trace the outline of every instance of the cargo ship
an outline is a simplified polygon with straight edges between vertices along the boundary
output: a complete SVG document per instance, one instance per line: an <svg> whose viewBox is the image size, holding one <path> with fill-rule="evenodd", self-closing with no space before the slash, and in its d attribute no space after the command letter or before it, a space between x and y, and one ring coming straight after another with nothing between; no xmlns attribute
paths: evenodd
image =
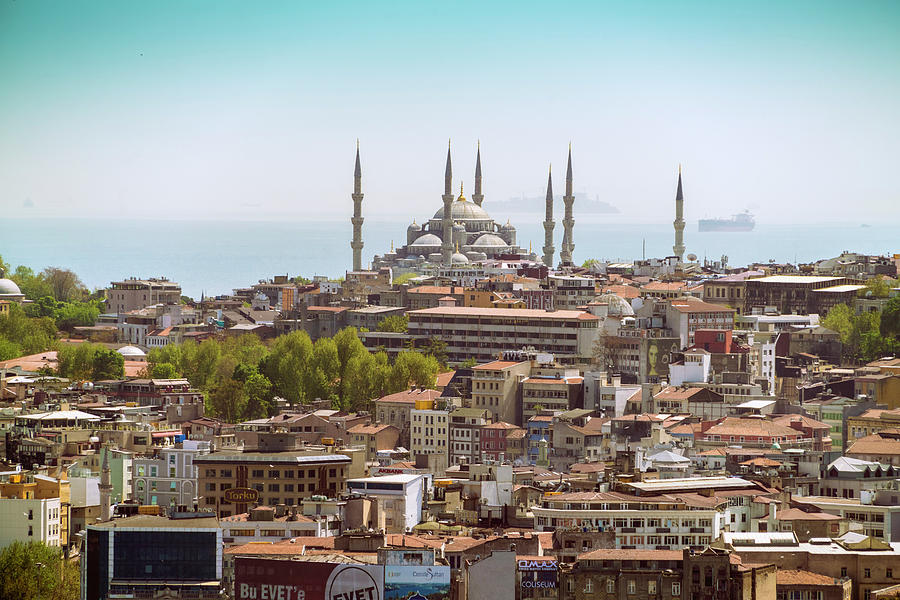
<svg viewBox="0 0 900 600"><path fill-rule="evenodd" d="M728 219L700 219L698 222L698 231L703 232L745 232L752 231L755 226L755 220L753 215L748 211L744 211L743 213L737 214Z"/></svg>

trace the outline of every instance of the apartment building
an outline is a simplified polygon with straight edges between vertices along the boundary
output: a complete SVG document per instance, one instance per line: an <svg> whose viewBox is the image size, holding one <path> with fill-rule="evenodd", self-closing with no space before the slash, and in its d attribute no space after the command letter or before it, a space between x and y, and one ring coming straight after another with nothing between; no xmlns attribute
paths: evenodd
<svg viewBox="0 0 900 600"><path fill-rule="evenodd" d="M470 408L457 408L449 413L449 465L480 463L480 441L481 429L486 425L492 422L492 412L486 409Z"/></svg>
<svg viewBox="0 0 900 600"><path fill-rule="evenodd" d="M851 280L841 277L795 275L773 275L765 277L747 279L746 284L746 291L744 301L744 314L750 313L754 309L763 309L767 307L773 307L782 314L808 314L817 312L815 298L811 292L818 289L854 283Z"/></svg>
<svg viewBox="0 0 900 600"><path fill-rule="evenodd" d="M381 397L375 401L377 419L379 423L392 425L400 431L399 444L408 447L410 443L410 429L411 413L417 401L424 401L433 402L440 396L440 392L436 390L415 388Z"/></svg>
<svg viewBox="0 0 900 600"><path fill-rule="evenodd" d="M664 494L645 497L617 492L575 492L543 497L540 507L534 507L535 527L538 531L553 531L562 528L573 528L615 532L617 549L680 550L685 547L703 549L718 537L725 524L725 500L693 493L673 495Z"/></svg>
<svg viewBox="0 0 900 600"><path fill-rule="evenodd" d="M734 330L734 309L728 307L696 300L673 300L666 309L666 325L679 340L682 348L694 345L695 341L695 332L699 330Z"/></svg>
<svg viewBox="0 0 900 600"><path fill-rule="evenodd" d="M198 483L200 498L200 507L205 509L214 508L220 518L247 512L249 505L257 502L271 506L282 504L290 506L299 505L301 500L317 494L334 497L344 489L352 460L349 456L342 454L320 454L296 451L277 452L218 452L196 457L193 462L198 468ZM227 498L235 496L234 489L256 491L241 498L256 496L256 500L239 500L232 504Z"/></svg>
<svg viewBox="0 0 900 600"><path fill-rule="evenodd" d="M562 275L549 275L547 279L547 288L553 295L553 306L558 310L574 310L588 305L597 294L594 278Z"/></svg>
<svg viewBox="0 0 900 600"><path fill-rule="evenodd" d="M107 312L116 313L128 312L152 305L159 304L180 304L182 292L180 285L165 278L153 278L145 279L131 278L122 281L112 282L106 292L106 298Z"/></svg>
<svg viewBox="0 0 900 600"><path fill-rule="evenodd" d="M519 382L529 374L532 366L528 360L518 361L497 360L474 366L472 370L472 408L490 411L492 422L503 421L513 423L521 422L519 394Z"/></svg>
<svg viewBox="0 0 900 600"><path fill-rule="evenodd" d="M395 426L387 424L357 424L346 431L351 445L364 447L366 452L366 463L376 462L378 451L387 450L392 450L398 446L400 432Z"/></svg>
<svg viewBox="0 0 900 600"><path fill-rule="evenodd" d="M194 461L198 456L208 454L211 446L208 442L185 441L181 447L158 448L152 456L133 459L133 499L143 505L156 505L168 507L183 506L192 506L198 497L198 472Z"/></svg>
<svg viewBox="0 0 900 600"><path fill-rule="evenodd" d="M584 378L579 375L577 370L557 370L552 374L543 374L547 369L533 369L530 375L521 381L522 407L521 422L526 422L532 417L544 411L554 412L565 411L576 408L582 408L584 404Z"/></svg>
<svg viewBox="0 0 900 600"><path fill-rule="evenodd" d="M450 419L448 410L438 406L436 402L423 399L416 402L415 408L411 410L410 421L410 436L411 440L410 449L413 456L428 454L438 454L447 457L449 453L449 439Z"/></svg>
<svg viewBox="0 0 900 600"><path fill-rule="evenodd" d="M457 364L471 358L485 362L495 359L503 351L532 347L541 352L552 353L558 361L564 364L583 364L591 361L593 346L599 332L599 318L586 312L571 310L547 311L528 309L476 308L445 306L409 312L409 333L412 338L427 339L437 336L447 344L448 361Z"/></svg>

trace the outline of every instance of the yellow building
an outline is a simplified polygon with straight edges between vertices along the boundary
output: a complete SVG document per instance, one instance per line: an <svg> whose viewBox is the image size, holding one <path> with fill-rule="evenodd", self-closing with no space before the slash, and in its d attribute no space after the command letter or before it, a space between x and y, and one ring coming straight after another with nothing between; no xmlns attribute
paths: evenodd
<svg viewBox="0 0 900 600"><path fill-rule="evenodd" d="M855 378L854 393L856 397L863 395L874 401L879 405L884 405L891 409L900 408L900 375L896 375L882 372L877 374L871 374L859 376Z"/></svg>
<svg viewBox="0 0 900 600"><path fill-rule="evenodd" d="M10 311L11 302L7 300L0 300L0 317L8 316Z"/></svg>
<svg viewBox="0 0 900 600"><path fill-rule="evenodd" d="M883 430L900 428L900 409L888 410L875 408L867 410L858 416L850 416L847 420L847 429L848 443L851 443L860 438L868 436L879 432Z"/></svg>
<svg viewBox="0 0 900 600"><path fill-rule="evenodd" d="M70 509L71 505L70 482L65 479L60 479L28 472L7 475L0 483L0 497L38 500L60 498L60 547L66 547L69 542Z"/></svg>

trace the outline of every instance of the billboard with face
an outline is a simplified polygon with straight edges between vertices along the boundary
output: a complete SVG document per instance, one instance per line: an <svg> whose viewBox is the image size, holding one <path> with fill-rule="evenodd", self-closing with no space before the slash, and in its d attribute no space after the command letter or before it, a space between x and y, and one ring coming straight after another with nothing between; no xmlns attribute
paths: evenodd
<svg viewBox="0 0 900 600"><path fill-rule="evenodd" d="M237 557L235 561L235 597L239 600L383 600L384 578L384 567L377 565L353 565L286 560Z"/></svg>
<svg viewBox="0 0 900 600"><path fill-rule="evenodd" d="M384 569L384 600L449 600L451 585L449 566L400 566L386 565Z"/></svg>
<svg viewBox="0 0 900 600"><path fill-rule="evenodd" d="M646 377L652 381L654 377L667 377L669 373L668 365L671 357L672 352L678 350L678 340L672 339L650 339L647 343L647 372Z"/></svg>

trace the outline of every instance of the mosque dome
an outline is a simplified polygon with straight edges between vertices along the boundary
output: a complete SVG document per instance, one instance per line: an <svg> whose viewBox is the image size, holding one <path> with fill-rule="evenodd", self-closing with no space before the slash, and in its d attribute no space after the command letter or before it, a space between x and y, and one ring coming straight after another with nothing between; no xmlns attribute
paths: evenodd
<svg viewBox="0 0 900 600"><path fill-rule="evenodd" d="M516 229L515 227L511 225L510 221L508 220L506 224L502 226L501 226L500 230L505 232L508 231L515 231Z"/></svg>
<svg viewBox="0 0 900 600"><path fill-rule="evenodd" d="M419 225L414 221L413 223L408 226L408 231L410 232L417 231L421 231L421 226Z"/></svg>
<svg viewBox="0 0 900 600"><path fill-rule="evenodd" d="M409 247L417 250L440 247L442 243L441 239L435 235L430 233L418 237ZM423 254L427 254L427 252L420 252Z"/></svg>
<svg viewBox="0 0 900 600"><path fill-rule="evenodd" d="M597 297L594 301L600 304L606 304L608 307L606 315L610 316L634 316L634 310L627 300L613 293L605 293Z"/></svg>
<svg viewBox="0 0 900 600"><path fill-rule="evenodd" d="M21 292L19 288L16 283L9 279L4 278L0 278L0 295L21 295Z"/></svg>
<svg viewBox="0 0 900 600"><path fill-rule="evenodd" d="M451 204L451 218L454 220L490 220L491 218L485 210L476 204L464 201L456 201ZM442 206L434 215L433 219L438 220L443 219L444 211Z"/></svg>
<svg viewBox="0 0 900 600"><path fill-rule="evenodd" d="M487 233L478 237L472 245L473 248L496 247L507 247L508 244L501 238L494 234Z"/></svg>
<svg viewBox="0 0 900 600"><path fill-rule="evenodd" d="M467 264L471 261L463 254L459 252L455 252L451 257L451 264Z"/></svg>
<svg viewBox="0 0 900 600"><path fill-rule="evenodd" d="M145 357L146 353L140 349L134 346L124 346L118 349L117 352L124 357L134 357L136 358L141 357Z"/></svg>

